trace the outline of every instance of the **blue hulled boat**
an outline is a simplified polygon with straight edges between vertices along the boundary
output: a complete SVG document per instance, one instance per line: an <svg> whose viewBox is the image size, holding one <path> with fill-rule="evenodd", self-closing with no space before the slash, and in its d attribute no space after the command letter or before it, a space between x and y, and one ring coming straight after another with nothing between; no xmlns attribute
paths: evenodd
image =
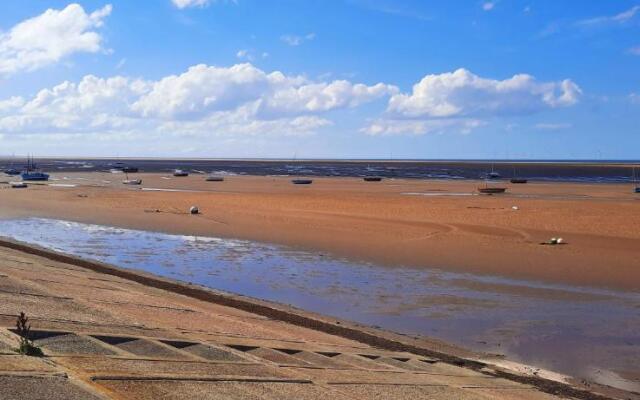
<svg viewBox="0 0 640 400"><path fill-rule="evenodd" d="M37 169L36 165L32 159L28 159L28 163L24 170L21 174L22 181L46 181L49 179L50 175L41 171Z"/></svg>

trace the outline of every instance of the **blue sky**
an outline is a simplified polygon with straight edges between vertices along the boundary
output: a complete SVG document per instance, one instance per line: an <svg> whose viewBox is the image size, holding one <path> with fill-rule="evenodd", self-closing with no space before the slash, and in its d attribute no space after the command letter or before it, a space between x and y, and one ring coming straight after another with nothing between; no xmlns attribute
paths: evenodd
<svg viewBox="0 0 640 400"><path fill-rule="evenodd" d="M371 158L519 158L640 159L640 1L528 1L288 0L215 0L91 1L9 1L0 2L0 153L72 156L268 157Z"/></svg>

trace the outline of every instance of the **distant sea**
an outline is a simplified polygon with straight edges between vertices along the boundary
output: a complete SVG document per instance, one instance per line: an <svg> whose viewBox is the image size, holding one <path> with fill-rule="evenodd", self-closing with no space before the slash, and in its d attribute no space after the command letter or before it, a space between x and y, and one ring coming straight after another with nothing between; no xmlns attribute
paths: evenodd
<svg viewBox="0 0 640 400"><path fill-rule="evenodd" d="M475 160L471 161L461 160L282 160L260 159L255 160L169 159L58 159L44 158L35 160L40 168L48 172L105 171L123 164L138 167L141 172L167 172L177 168L193 172L235 175L273 175L331 177L360 177L373 175L389 178L438 179L462 180L467 179L481 179L491 171L497 172L504 178L519 177L537 181L593 182L614 183L632 182L633 178L633 167L637 166L637 177L640 181L640 160L582 160L578 161L558 160ZM18 158L0 158L0 166L3 170L11 167L20 169L26 161Z"/></svg>

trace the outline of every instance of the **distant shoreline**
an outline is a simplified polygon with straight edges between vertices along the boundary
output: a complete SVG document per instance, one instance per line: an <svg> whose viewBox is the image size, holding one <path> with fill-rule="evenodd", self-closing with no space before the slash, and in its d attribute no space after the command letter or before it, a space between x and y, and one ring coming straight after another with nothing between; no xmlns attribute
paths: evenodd
<svg viewBox="0 0 640 400"><path fill-rule="evenodd" d="M450 165L454 164L473 165L497 164L506 165L514 164L519 165L551 165L604 166L636 165L640 168L640 159L601 160L585 159L396 159L374 158L255 158L233 158L183 157L87 157L40 156L35 161L45 161L49 160L62 161L99 161L103 162L114 161L170 161L174 162L187 161L234 162L296 163L394 163L445 164ZM0 155L0 163L15 162L19 163L26 160L27 156L18 156Z"/></svg>

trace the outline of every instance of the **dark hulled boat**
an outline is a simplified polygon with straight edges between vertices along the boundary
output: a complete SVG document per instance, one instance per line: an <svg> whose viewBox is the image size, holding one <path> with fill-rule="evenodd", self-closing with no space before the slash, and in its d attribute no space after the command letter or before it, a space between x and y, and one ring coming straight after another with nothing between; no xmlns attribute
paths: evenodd
<svg viewBox="0 0 640 400"><path fill-rule="evenodd" d="M480 187L477 191L483 194L499 194L507 192L505 187Z"/></svg>
<svg viewBox="0 0 640 400"><path fill-rule="evenodd" d="M11 168L4 170L4 172L7 175L13 176L20 175L20 171L18 169L12 168Z"/></svg>
<svg viewBox="0 0 640 400"><path fill-rule="evenodd" d="M293 184L302 185L312 184L313 182L313 180L309 179L292 179L291 181Z"/></svg>

